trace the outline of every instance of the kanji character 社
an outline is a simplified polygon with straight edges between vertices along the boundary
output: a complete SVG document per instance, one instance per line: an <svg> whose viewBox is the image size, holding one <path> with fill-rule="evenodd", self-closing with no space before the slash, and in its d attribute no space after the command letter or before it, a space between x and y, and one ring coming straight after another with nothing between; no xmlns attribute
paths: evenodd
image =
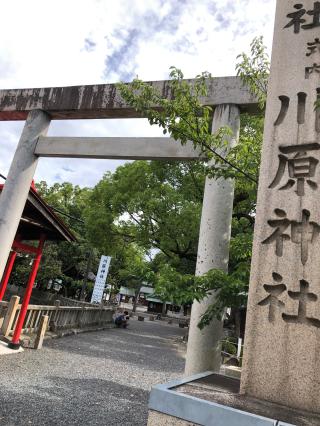
<svg viewBox="0 0 320 426"><path fill-rule="evenodd" d="M292 19L291 20L284 28L288 28L292 26L293 26L294 30L294 34L295 32L296 34L300 32L301 24L302 24L307 21L301 17L306 13L306 9L303 8L303 4L295 4L294 7L297 11L288 14L287 17Z"/></svg>
<svg viewBox="0 0 320 426"><path fill-rule="evenodd" d="M284 313L282 315L283 320L288 323L301 324L305 324L314 326L320 328L320 320L313 318L307 316L307 303L312 301L313 302L317 301L318 297L314 293L308 292L309 287L309 283L304 280L300 280L300 291L296 292L292 291L288 291L289 297L293 299L299 301L298 307L298 311L297 315L291 315Z"/></svg>
<svg viewBox="0 0 320 426"><path fill-rule="evenodd" d="M282 308L285 304L278 298L286 289L286 285L282 283L282 276L274 272L273 272L272 276L274 281L279 283L274 285L264 284L265 291L270 294L264 299L257 304L260 306L269 306L268 318L270 322L274 322L276 317L276 313L277 309Z"/></svg>
<svg viewBox="0 0 320 426"><path fill-rule="evenodd" d="M312 10L307 11L307 14L314 17L313 18L312 23L302 25L302 28L305 29L311 29L315 28L320 27L320 3L319 1L315 1L317 2L314 2L314 9Z"/></svg>

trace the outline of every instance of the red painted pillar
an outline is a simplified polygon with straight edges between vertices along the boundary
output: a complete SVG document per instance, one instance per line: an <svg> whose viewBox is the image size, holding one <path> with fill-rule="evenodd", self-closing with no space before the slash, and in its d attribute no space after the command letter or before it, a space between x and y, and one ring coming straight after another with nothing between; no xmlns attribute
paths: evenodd
<svg viewBox="0 0 320 426"><path fill-rule="evenodd" d="M3 278L0 285L0 301L2 301L6 290L7 286L13 267L17 254L15 251L11 251L11 253L10 253L7 265Z"/></svg>
<svg viewBox="0 0 320 426"><path fill-rule="evenodd" d="M42 235L40 239L38 248L36 256L33 262L31 273L30 273L28 282L22 303L18 319L15 328L12 340L8 345L9 348L14 349L19 349L20 345L19 341L22 329L26 315L33 287L36 277L41 259L42 255L43 248L45 240L45 235Z"/></svg>

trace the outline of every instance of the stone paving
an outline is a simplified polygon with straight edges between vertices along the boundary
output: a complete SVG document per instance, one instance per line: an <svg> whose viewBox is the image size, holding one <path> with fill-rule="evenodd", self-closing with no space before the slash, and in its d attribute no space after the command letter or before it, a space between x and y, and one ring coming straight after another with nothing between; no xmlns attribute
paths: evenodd
<svg viewBox="0 0 320 426"><path fill-rule="evenodd" d="M131 318L129 329L114 329L83 334L47 341L41 351L26 350L22 353L8 356L1 356L0 361L1 370L0 411L0 425L87 425L140 426L146 425L148 396L152 385L168 381L181 376L183 372L185 347L180 341L186 330L176 326L158 322L140 322Z"/></svg>

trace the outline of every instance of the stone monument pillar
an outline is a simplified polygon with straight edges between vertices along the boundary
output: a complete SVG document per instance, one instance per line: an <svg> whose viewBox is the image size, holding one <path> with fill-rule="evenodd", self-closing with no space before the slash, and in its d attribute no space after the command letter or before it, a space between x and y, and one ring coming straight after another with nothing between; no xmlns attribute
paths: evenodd
<svg viewBox="0 0 320 426"><path fill-rule="evenodd" d="M241 384L241 392L250 396L309 411L320 412L320 186L320 111L317 107L320 97L320 2L311 0L278 0L277 5L271 69L267 103L264 140L259 186L245 342L244 362Z"/></svg>
<svg viewBox="0 0 320 426"><path fill-rule="evenodd" d="M234 184L232 180L206 178L199 238L196 275L202 275L214 268L228 272L229 244L230 239L234 189ZM219 371L221 362L221 352L220 341L222 337L222 321L214 320L202 330L197 327L202 316L215 299L215 294L213 293L200 302L194 301L192 308L188 342L185 374L190 375L209 370ZM215 132L225 125L232 129L233 134L229 142L229 146L233 146L238 141L240 125L240 111L236 105L220 105L215 108L213 120L212 131Z"/></svg>

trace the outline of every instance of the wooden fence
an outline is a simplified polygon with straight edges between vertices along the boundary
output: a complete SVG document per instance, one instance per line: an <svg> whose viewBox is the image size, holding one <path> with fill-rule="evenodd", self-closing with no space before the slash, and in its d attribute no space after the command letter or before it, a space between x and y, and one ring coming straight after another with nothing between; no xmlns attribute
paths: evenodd
<svg viewBox="0 0 320 426"><path fill-rule="evenodd" d="M90 307L94 306L91 303L82 301L75 299L68 298L66 297L58 296L57 298L60 302L61 305L66 306L75 306L79 307L85 306Z"/></svg>
<svg viewBox="0 0 320 426"><path fill-rule="evenodd" d="M60 306L60 302L53 306L29 305L23 326L22 333L27 334L36 333L40 326L43 315L48 316L48 323L47 330L56 331L75 328L83 328L93 326L101 326L106 325L112 322L112 318L114 311L110 307L90 306L75 307L73 306ZM15 327L21 307L20 303L14 306L13 301L16 296L13 296L10 302L0 302L0 317L1 333L8 337L13 331Z"/></svg>
<svg viewBox="0 0 320 426"><path fill-rule="evenodd" d="M7 310L7 309L9 302L1 301L0 302L0 327L1 329Z"/></svg>

